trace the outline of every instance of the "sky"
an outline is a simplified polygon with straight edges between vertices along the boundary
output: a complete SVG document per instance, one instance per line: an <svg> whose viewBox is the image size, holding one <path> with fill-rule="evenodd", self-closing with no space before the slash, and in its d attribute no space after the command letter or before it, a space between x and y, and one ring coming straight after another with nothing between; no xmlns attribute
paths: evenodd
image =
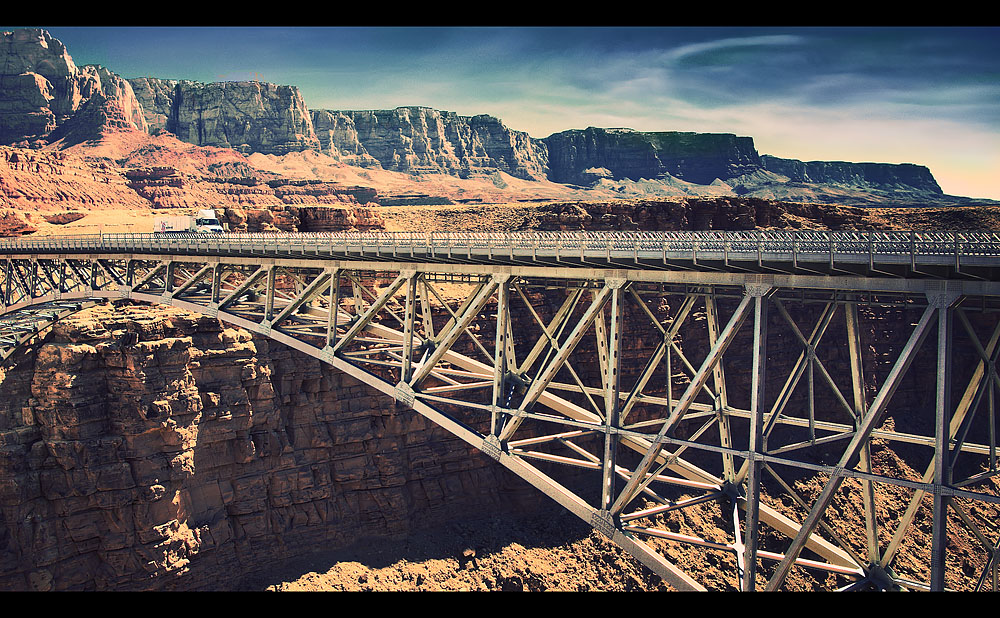
<svg viewBox="0 0 1000 618"><path fill-rule="evenodd" d="M500 118L506 126L540 138L568 129L626 127L641 131L685 131L727 133L752 137L759 153L794 159L919 164L928 166L946 194L1000 200L1000 27L980 27L237 27L49 27L38 25L63 42L77 65L99 64L126 78L146 76L207 82L255 79L299 88L309 109L380 109L419 105L466 115L487 114Z"/></svg>

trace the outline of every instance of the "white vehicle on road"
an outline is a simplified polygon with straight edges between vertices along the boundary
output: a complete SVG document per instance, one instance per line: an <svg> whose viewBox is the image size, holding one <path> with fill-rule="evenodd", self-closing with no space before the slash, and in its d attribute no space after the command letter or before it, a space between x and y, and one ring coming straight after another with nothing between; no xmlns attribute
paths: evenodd
<svg viewBox="0 0 1000 618"><path fill-rule="evenodd" d="M153 232L161 234L197 233L223 233L227 230L220 222L214 210L201 210L195 215L180 215L157 217L154 221Z"/></svg>

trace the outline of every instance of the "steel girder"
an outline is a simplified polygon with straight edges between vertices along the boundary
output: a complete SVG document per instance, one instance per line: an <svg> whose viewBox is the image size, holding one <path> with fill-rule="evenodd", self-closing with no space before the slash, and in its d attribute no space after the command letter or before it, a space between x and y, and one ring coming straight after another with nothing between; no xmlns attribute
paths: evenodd
<svg viewBox="0 0 1000 618"><path fill-rule="evenodd" d="M995 391L1000 385L1000 293L991 282L907 278L573 268L500 265L93 253L85 255L8 256L2 264L0 338L3 356L54 320L95 300L124 298L173 306L219 318L319 358L426 416L534 485L679 589L731 587L749 591L815 585L832 588L996 589L999 563ZM704 569L691 564L704 562L733 570L729 582L704 582ZM947 551L951 533L978 550L958 559ZM887 494L908 505L901 514L886 504ZM918 542L930 522L928 547ZM899 402L898 392L919 391Z"/></svg>

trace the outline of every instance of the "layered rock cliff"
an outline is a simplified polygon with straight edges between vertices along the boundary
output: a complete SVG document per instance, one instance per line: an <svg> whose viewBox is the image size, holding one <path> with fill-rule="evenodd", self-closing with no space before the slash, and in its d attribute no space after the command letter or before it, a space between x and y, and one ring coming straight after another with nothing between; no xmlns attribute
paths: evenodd
<svg viewBox="0 0 1000 618"><path fill-rule="evenodd" d="M94 308L58 324L49 337L0 370L0 590L232 589L243 576L286 558L348 544L369 537L398 537L458 511L515 509L532 489L508 476L498 465L424 418L316 360L213 320L166 308L129 307Z"/></svg>
<svg viewBox="0 0 1000 618"><path fill-rule="evenodd" d="M198 145L232 148L242 152L262 152L268 154L280 154L319 147L305 103L297 88L260 82L226 82L207 84L180 82L175 87L170 117L167 121L166 129L184 141Z"/></svg>
<svg viewBox="0 0 1000 618"><path fill-rule="evenodd" d="M50 141L82 141L95 138L105 131L118 129L144 131L148 129L140 105L127 81L99 66L77 67L63 44L42 29L22 29L0 35L0 120L0 143L31 143L43 139Z"/></svg>
<svg viewBox="0 0 1000 618"><path fill-rule="evenodd" d="M148 77L128 79L135 95L142 107L147 126L151 132L166 130L167 124L172 115L176 88L179 83L195 83L178 80L171 80Z"/></svg>
<svg viewBox="0 0 1000 618"><path fill-rule="evenodd" d="M718 179L723 180L752 172L760 168L760 160L751 138L725 134L706 134L682 132L640 132L629 129L606 129L592 127L582 130L570 130L554 134L545 139L549 152L549 178L555 182L588 184L599 177L634 180L659 178L667 174L692 183L709 184Z"/></svg>
<svg viewBox="0 0 1000 618"><path fill-rule="evenodd" d="M402 107L390 110L344 111L315 110L312 117L324 151L359 161L363 166L371 157L384 169L404 172L419 171L441 172L467 176L471 173L500 170L518 178L540 180L547 176L547 151L543 141L532 138L525 132L511 130L498 119L487 115L465 116L424 107Z"/></svg>
<svg viewBox="0 0 1000 618"><path fill-rule="evenodd" d="M833 183L862 188L888 190L919 190L940 194L944 193L927 167L913 164L857 163L834 161L813 161L805 162L793 159L786 159L763 154L760 159L763 168L786 176L793 182L816 183Z"/></svg>

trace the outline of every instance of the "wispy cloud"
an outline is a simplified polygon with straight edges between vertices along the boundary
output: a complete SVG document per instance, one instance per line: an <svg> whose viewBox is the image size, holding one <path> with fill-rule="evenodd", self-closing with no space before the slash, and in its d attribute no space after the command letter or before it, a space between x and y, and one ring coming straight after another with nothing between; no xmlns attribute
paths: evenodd
<svg viewBox="0 0 1000 618"><path fill-rule="evenodd" d="M711 52L741 48L745 49L776 46L802 44L805 39L800 35L781 34L747 37L735 37L701 42L683 45L666 51L662 56L664 61L675 63L686 58Z"/></svg>

